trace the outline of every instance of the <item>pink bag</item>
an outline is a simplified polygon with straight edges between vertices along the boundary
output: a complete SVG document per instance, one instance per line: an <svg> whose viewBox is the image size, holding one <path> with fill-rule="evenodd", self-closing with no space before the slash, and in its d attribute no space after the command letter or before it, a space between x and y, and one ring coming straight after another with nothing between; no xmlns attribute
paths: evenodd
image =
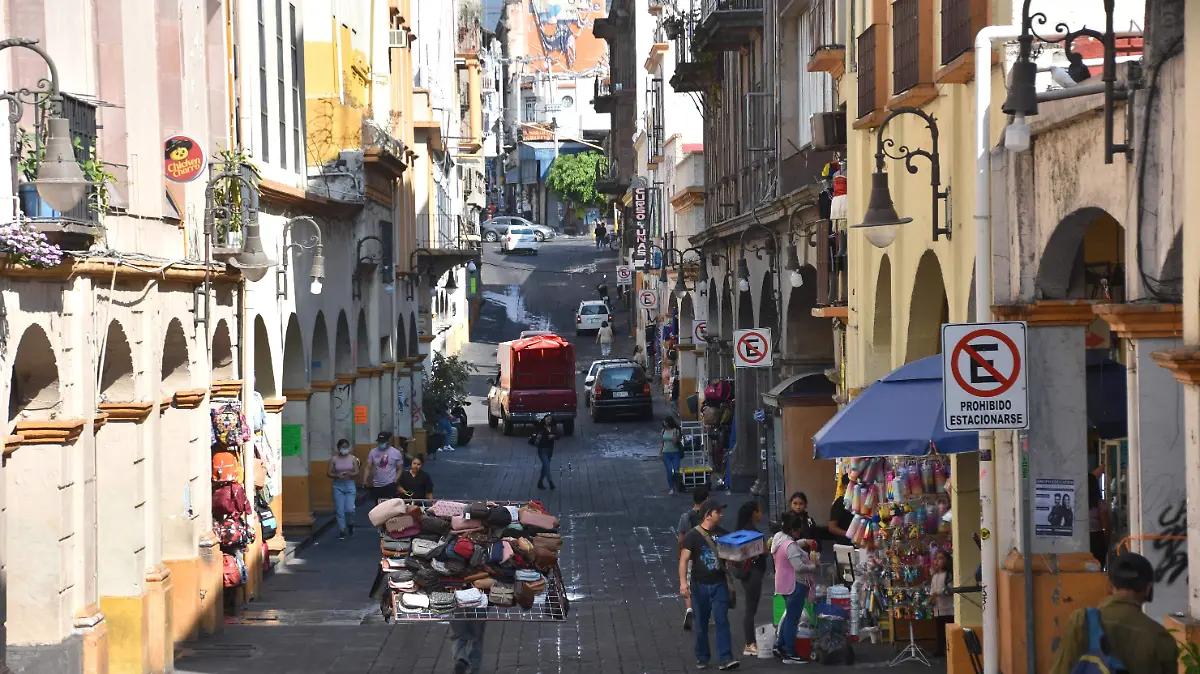
<svg viewBox="0 0 1200 674"><path fill-rule="evenodd" d="M432 506L433 514L439 517L450 518L457 516L461 516L466 512L467 504L459 502L443 500L438 500Z"/></svg>
<svg viewBox="0 0 1200 674"><path fill-rule="evenodd" d="M387 520L384 525L389 534L396 538L396 533L412 528L417 524L411 516L403 515L402 516L394 517Z"/></svg>
<svg viewBox="0 0 1200 674"><path fill-rule="evenodd" d="M482 525L481 521L467 519L459 514L451 517L451 527L453 531L461 533L465 532L476 531L482 529Z"/></svg>
<svg viewBox="0 0 1200 674"><path fill-rule="evenodd" d="M369 520L373 526L380 526L390 519L408 513L408 507L405 501L399 498L394 498L380 503L373 507L369 513Z"/></svg>
<svg viewBox="0 0 1200 674"><path fill-rule="evenodd" d="M520 510L519 520L522 525L527 525L543 529L557 529L559 525L559 520L554 516L538 512L526 508Z"/></svg>

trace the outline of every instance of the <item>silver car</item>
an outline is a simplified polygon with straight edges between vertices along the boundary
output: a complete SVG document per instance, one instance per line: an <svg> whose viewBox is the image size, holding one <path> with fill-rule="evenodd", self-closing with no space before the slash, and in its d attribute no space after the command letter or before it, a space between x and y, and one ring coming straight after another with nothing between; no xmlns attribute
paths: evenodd
<svg viewBox="0 0 1200 674"><path fill-rule="evenodd" d="M500 241L509 227L526 227L533 230L536 240L540 243L555 238L558 234L554 229L544 225L538 224L517 216L498 216L485 221L480 226L480 234L485 242L494 243Z"/></svg>

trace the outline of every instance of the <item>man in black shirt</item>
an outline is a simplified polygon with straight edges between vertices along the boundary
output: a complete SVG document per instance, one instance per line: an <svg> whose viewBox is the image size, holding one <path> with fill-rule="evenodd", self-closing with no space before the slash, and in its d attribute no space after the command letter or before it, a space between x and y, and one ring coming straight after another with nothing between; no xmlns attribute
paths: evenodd
<svg viewBox="0 0 1200 674"><path fill-rule="evenodd" d="M423 471L423 460L419 456L413 458L410 468L402 473L398 482L404 496L413 499L433 499L433 482L431 477Z"/></svg>
<svg viewBox="0 0 1200 674"><path fill-rule="evenodd" d="M853 520L853 514L846 508L844 498L836 497L831 506L828 527L831 538L835 544L852 545L852 541L845 535ZM841 482L844 492L849 484L849 476L843 473Z"/></svg>
<svg viewBox="0 0 1200 674"><path fill-rule="evenodd" d="M695 617L694 625L697 668L707 668L711 653L708 638L708 622L711 614L716 626L716 644L721 670L730 670L739 667L738 661L733 659L732 644L728 615L730 597L725 562L718 557L714 538L720 534L719 526L724 506L710 499L700 507L702 522L684 536L678 570L681 595L692 600ZM691 573L690 581L688 575L689 564Z"/></svg>

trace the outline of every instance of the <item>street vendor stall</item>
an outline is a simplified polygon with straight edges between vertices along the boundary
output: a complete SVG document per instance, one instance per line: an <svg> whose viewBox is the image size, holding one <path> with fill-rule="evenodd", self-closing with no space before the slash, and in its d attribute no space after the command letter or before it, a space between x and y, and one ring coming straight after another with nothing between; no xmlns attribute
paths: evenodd
<svg viewBox="0 0 1200 674"><path fill-rule="evenodd" d="M559 522L539 502L483 501L472 502L392 499L380 502L370 513L370 520L381 532L381 560L371 595L380 599L380 609L386 621L410 621L449 620L542 622L564 620L570 608L557 560L562 541L557 531Z"/></svg>

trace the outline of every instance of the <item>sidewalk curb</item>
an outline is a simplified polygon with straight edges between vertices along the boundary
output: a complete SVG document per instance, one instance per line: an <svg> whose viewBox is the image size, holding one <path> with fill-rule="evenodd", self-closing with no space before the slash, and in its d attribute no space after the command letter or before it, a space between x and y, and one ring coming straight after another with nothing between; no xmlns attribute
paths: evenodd
<svg viewBox="0 0 1200 674"><path fill-rule="evenodd" d="M325 533L336 525L336 516L330 512L322 522L314 524L309 534L294 546L284 549L277 558L276 564L287 565L291 559L309 548ZM356 497L356 506L365 503L369 498L369 491L365 491Z"/></svg>

